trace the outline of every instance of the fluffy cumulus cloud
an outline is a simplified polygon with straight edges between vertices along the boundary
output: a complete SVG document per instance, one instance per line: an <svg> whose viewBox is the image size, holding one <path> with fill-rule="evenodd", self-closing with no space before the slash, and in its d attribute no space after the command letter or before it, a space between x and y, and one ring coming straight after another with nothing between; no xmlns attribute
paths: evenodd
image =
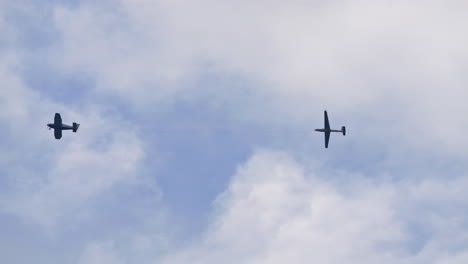
<svg viewBox="0 0 468 264"><path fill-rule="evenodd" d="M285 1L145 0L83 1L52 1L39 9L29 0L14 4L0 1L0 66L0 122L5 125L0 133L0 230L10 228L23 235L33 227L32 248L42 242L50 246L42 260L83 264L102 263L285 263L464 263L468 260L467 211L468 143L464 135L468 128L467 84L468 38L465 33L467 2L462 0L396 1ZM253 153L226 162L238 170L222 176L225 184L205 187L217 193L205 225L192 234L173 234L180 223L162 223L160 219L171 218L171 207L163 204L165 191L158 186L160 158L147 155L158 153L158 127L148 121L180 106L180 102L214 106L202 109L219 113L240 131L231 138L244 142ZM322 124L323 109L329 109L333 126L347 124L349 132L344 140L332 137L332 148L322 152L323 137L304 136ZM57 143L45 126L56 112L61 112L65 122L82 122L78 134L64 133L64 138ZM6 238L0 238L0 249L11 263L27 263L6 240L14 236L6 231ZM250 133L253 126L273 133L284 127L293 134L279 138L269 135L256 143ZM226 143L215 147L226 157L233 144ZM167 156L183 156L178 142ZM213 179L205 170L200 175L187 173L188 177ZM171 185L180 187L180 178L169 174ZM206 122L206 130L216 130L221 124ZM184 163L176 166L195 170L195 166ZM178 123L176 114L168 123ZM54 255L53 246L63 253Z"/></svg>
<svg viewBox="0 0 468 264"><path fill-rule="evenodd" d="M466 237L466 196L463 191L468 183L466 177L447 181L428 179L421 182L402 181L398 182L364 180L358 175L352 175L346 178L336 177L336 171L324 176L297 163L284 153L261 151L239 169L228 189L217 199L218 210L212 224L202 238L189 247L167 258L164 263L282 263L286 262L305 263L317 262L323 263L461 263L467 260Z"/></svg>

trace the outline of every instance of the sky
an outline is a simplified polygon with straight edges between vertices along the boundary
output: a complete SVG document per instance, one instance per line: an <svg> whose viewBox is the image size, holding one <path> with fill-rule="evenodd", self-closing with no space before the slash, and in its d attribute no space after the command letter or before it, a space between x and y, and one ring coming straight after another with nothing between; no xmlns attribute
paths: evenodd
<svg viewBox="0 0 468 264"><path fill-rule="evenodd" d="M468 262L468 103L468 37L466 33L468 2L461 0L335 0L327 1L307 0L195 0L80 0L14 1L0 0L0 183L0 258L6 263L212 264L349 263L455 264ZM81 123L78 133L65 132L58 142L46 126L59 111L65 123ZM347 135L332 134L329 149L324 149L323 136L313 130L323 126L323 110L328 110L332 128L347 127Z"/></svg>

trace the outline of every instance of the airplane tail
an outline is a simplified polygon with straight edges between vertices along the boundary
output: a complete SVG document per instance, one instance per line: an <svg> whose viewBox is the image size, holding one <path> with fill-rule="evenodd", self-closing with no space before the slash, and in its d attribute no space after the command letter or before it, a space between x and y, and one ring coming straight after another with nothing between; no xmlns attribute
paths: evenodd
<svg viewBox="0 0 468 264"><path fill-rule="evenodd" d="M341 131L343 134L344 137L346 134L346 127L344 126L343 125Z"/></svg>
<svg viewBox="0 0 468 264"><path fill-rule="evenodd" d="M76 133L80 125L81 124L73 123L73 132L75 132Z"/></svg>

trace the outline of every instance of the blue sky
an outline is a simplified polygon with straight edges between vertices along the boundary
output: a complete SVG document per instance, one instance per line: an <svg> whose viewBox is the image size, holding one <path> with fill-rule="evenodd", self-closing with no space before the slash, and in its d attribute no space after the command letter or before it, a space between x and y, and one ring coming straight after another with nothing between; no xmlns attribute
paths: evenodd
<svg viewBox="0 0 468 264"><path fill-rule="evenodd" d="M468 38L465 33L467 3L463 1L298 1L131 0L109 1L0 1L0 123L0 257L7 263L167 263L344 263L465 263L468 259L468 185L467 96ZM323 137L312 130L322 126L324 109L328 109L332 126L347 125L348 136L332 135L330 149L323 149ZM65 122L82 124L78 133L67 133L57 142L46 126L59 111Z"/></svg>

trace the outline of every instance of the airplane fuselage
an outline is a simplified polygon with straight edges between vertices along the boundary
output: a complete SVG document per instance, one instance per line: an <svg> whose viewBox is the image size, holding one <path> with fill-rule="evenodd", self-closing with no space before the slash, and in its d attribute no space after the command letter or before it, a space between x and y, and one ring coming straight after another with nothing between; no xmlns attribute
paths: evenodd
<svg viewBox="0 0 468 264"><path fill-rule="evenodd" d="M328 129L315 129L315 131L322 132L337 132L342 133L342 130Z"/></svg>
<svg viewBox="0 0 468 264"><path fill-rule="evenodd" d="M58 125L51 123L47 124L47 125L50 129L54 129L55 131L55 129L66 130L73 130L73 127L72 126L61 124L63 125Z"/></svg>

